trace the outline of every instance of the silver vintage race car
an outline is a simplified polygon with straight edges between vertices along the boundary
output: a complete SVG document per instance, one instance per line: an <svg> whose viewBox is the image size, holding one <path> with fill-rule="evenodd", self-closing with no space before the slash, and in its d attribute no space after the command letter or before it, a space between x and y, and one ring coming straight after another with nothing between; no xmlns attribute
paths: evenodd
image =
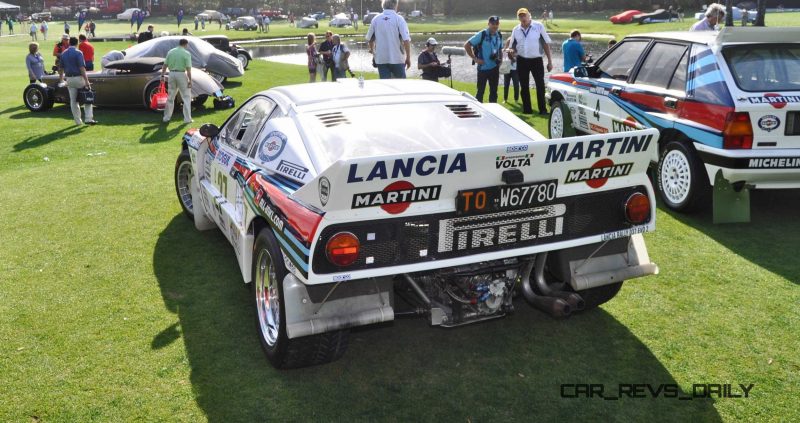
<svg viewBox="0 0 800 423"><path fill-rule="evenodd" d="M192 58L192 66L206 71L220 82L224 82L227 78L239 77L244 75L244 66L237 58L223 51L218 50L215 46L197 37L171 36L163 36L132 46L125 50L127 58L150 57L156 57L165 58L170 50L178 46L180 39L185 38L189 43L187 48Z"/></svg>
<svg viewBox="0 0 800 423"><path fill-rule="evenodd" d="M124 107L150 107L150 100L159 87L163 58L140 58L138 59L126 59L109 63L102 71L88 72L87 75L95 93L94 105L101 106ZM67 86L59 85L59 76L55 74L45 75L41 83L31 83L24 89L23 98L26 107L30 110L36 112L49 110L56 103L70 103ZM215 98L215 108L227 108L230 97L223 95L223 88L221 84L200 69L192 69L192 106L203 105L210 95Z"/></svg>
<svg viewBox="0 0 800 423"><path fill-rule="evenodd" d="M396 315L419 315L435 326L451 327L502 317L514 309L512 298L518 291L534 306L558 318L598 306L614 297L625 280L656 273L658 267L649 260L642 233L655 229L655 199L646 171L658 140L655 129L563 139L548 140L499 104L479 104L473 97L427 81L398 80L360 81L348 79L333 83L277 87L252 96L219 128L209 123L186 133L175 170L176 191L183 210L199 230L219 228L233 246L243 279L252 286L259 338L270 362L279 369L325 363L342 356L347 344L348 328L393 320Z"/></svg>

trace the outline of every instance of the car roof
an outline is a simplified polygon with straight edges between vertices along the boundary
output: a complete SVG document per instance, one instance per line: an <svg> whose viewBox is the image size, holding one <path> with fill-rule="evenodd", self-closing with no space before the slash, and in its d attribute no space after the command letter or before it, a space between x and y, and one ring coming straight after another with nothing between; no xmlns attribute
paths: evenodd
<svg viewBox="0 0 800 423"><path fill-rule="evenodd" d="M364 100L371 98L381 98L401 102L400 98L404 97L409 98L422 95L445 95L452 96L455 100L463 99L460 93L441 84L432 84L428 81L418 80L365 80L363 88L359 88L357 79L343 79L336 83L300 84L274 88L265 92L277 92L283 95L292 103L300 107L324 103L330 104L333 98L341 101L357 99Z"/></svg>
<svg viewBox="0 0 800 423"><path fill-rule="evenodd" d="M687 41L711 46L742 43L795 43L800 42L800 27L725 27L718 31L679 31L646 33L629 35L625 39L640 38L653 38L666 40Z"/></svg>

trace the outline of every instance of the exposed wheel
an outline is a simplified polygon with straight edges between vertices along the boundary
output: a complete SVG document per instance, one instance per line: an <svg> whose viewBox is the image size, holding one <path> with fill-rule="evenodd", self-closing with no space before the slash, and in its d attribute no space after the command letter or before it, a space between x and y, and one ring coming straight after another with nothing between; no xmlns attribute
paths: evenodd
<svg viewBox="0 0 800 423"><path fill-rule="evenodd" d="M289 339L286 332L286 317L282 283L288 272L284 265L281 251L269 227L261 230L255 241L253 256L253 276L252 289L256 311L255 318L261 344L271 364L277 368L297 368L327 363L339 358L346 352L349 331L344 330L297 338Z"/></svg>
<svg viewBox="0 0 800 423"><path fill-rule="evenodd" d="M160 85L160 81L154 81L147 85L144 91L143 99L144 107L157 113L159 113L162 111L150 109L151 100L152 98L158 90Z"/></svg>
<svg viewBox="0 0 800 423"><path fill-rule="evenodd" d="M243 68L245 69L248 67L250 60L246 54L242 53L238 53L236 56L238 60L242 63Z"/></svg>
<svg viewBox="0 0 800 423"><path fill-rule="evenodd" d="M191 193L190 184L193 177L193 170L188 149L182 151L178 157L175 167L175 173L174 177L177 196L184 213L190 220L194 221L193 204Z"/></svg>
<svg viewBox="0 0 800 423"><path fill-rule="evenodd" d="M30 84L25 89L23 93L23 98L25 106L32 112L42 112L52 108L53 102L48 93L46 88L38 84Z"/></svg>
<svg viewBox="0 0 800 423"><path fill-rule="evenodd" d="M572 125L571 115L568 107L558 100L551 102L551 110L548 122L549 135L549 139L569 137L572 137L576 135L575 131Z"/></svg>
<svg viewBox="0 0 800 423"><path fill-rule="evenodd" d="M611 284L601 286L580 291L577 292L584 299L585 305L584 311L597 307L613 299L621 289L623 282L618 282Z"/></svg>
<svg viewBox="0 0 800 423"><path fill-rule="evenodd" d="M683 141L670 141L665 147L660 157L657 167L657 185L660 196L669 209L686 212L696 209L707 196L710 189L708 178L703 165L693 148Z"/></svg>

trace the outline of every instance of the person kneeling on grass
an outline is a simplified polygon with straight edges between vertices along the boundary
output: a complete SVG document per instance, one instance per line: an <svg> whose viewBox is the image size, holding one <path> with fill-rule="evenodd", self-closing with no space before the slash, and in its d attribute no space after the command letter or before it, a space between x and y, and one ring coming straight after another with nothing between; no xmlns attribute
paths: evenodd
<svg viewBox="0 0 800 423"><path fill-rule="evenodd" d="M180 92L183 108L184 123L189 123L193 122L191 115L191 102L192 98L191 89L192 84L191 69L192 69L191 56L187 49L188 43L188 39L182 38L179 41L179 46L170 50L167 55L161 71L161 80L165 80L165 74L169 69L168 94L168 100L164 111L163 122L169 122L172 116L175 97Z"/></svg>

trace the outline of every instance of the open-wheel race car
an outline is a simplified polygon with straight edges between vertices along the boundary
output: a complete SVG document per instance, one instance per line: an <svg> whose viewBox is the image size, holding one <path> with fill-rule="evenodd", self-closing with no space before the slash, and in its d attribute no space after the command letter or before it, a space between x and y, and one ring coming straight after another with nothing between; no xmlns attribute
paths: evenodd
<svg viewBox="0 0 800 423"><path fill-rule="evenodd" d="M654 193L645 172L657 140L656 129L548 140L502 106L477 102L473 97L427 81L395 80L358 81L347 78L336 83L287 86L259 92L238 108L221 127L208 124L185 133L175 169L176 192L183 211L199 230L219 228L233 247L244 281L251 284L260 340L270 362L280 368L313 365L335 360L345 352L350 327L390 321L397 315L419 315L435 326L452 327L505 316L514 310L513 297L518 291L534 306L558 318L598 306L614 297L625 280L656 273L658 267L650 261L642 234L655 228Z"/></svg>
<svg viewBox="0 0 800 423"><path fill-rule="evenodd" d="M125 59L109 63L102 71L86 72L95 94L94 106L129 107L150 107L151 98L159 88L161 72L164 59L148 57L149 58ZM59 74L44 75L41 83L30 83L23 91L23 101L29 110L36 112L49 110L56 103L69 103L70 99L67 87L59 84ZM214 97L216 108L227 108L231 98L223 95L223 86L209 75L199 69L193 68L192 75L192 105L196 107L204 104L209 97Z"/></svg>

